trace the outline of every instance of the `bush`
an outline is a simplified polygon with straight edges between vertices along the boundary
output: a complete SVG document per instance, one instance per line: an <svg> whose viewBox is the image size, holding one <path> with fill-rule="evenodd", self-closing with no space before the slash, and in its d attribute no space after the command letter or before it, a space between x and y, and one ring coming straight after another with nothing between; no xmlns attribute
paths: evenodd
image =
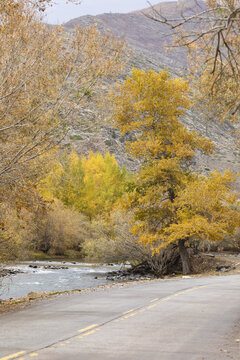
<svg viewBox="0 0 240 360"><path fill-rule="evenodd" d="M34 243L35 248L52 255L57 255L61 256L66 255L67 250L74 250L81 251L82 243L88 231L88 224L84 216L73 209L65 207L60 201L54 201L48 210L40 214L36 213L35 224L35 232L36 236Z"/></svg>
<svg viewBox="0 0 240 360"><path fill-rule="evenodd" d="M158 276L160 276L180 270L180 260L179 253L176 247L170 246L166 249L159 250L159 253L154 255L150 246L146 246L140 243L137 237L133 236L130 232L130 225L131 213L123 214L121 211L117 210L113 212L108 220L99 219L92 222L91 225L91 237L84 241L83 246L83 252L88 260L92 260L109 263L110 262L125 262L130 261L137 270L138 264L143 264L144 272L151 272Z"/></svg>
<svg viewBox="0 0 240 360"><path fill-rule="evenodd" d="M0 263L1 263L18 258L24 258L27 252L27 245L28 239L32 240L33 234L33 230L31 221L32 215L30 212L25 209L17 210L9 204L5 203L1 203L0 206Z"/></svg>

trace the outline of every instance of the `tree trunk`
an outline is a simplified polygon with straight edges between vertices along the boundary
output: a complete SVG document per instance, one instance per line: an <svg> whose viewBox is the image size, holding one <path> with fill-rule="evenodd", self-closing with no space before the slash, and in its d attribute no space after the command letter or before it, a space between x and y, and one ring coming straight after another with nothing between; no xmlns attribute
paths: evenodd
<svg viewBox="0 0 240 360"><path fill-rule="evenodd" d="M190 259L189 255L185 246L185 240L179 240L178 242L178 246L181 259L182 263L182 270L184 275L190 274L192 272L192 268Z"/></svg>

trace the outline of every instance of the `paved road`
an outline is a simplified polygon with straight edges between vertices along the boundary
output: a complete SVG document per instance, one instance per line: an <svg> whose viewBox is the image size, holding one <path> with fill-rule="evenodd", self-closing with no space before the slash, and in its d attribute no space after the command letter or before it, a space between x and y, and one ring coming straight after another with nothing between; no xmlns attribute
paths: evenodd
<svg viewBox="0 0 240 360"><path fill-rule="evenodd" d="M137 283L78 294L66 295L39 303L25 309L12 313L0 315L0 360L18 359L27 360L34 358L41 360L171 360L240 360L240 325L240 275L170 280L159 280L147 283Z"/></svg>

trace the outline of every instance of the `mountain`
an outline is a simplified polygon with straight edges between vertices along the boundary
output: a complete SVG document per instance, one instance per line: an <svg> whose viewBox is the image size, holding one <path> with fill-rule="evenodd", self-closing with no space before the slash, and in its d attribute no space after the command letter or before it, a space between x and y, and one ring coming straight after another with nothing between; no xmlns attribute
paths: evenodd
<svg viewBox="0 0 240 360"><path fill-rule="evenodd" d="M153 8L147 8L142 10L124 14L107 13L96 16L83 16L72 20L64 24L66 30L71 31L76 25L85 26L95 23L98 24L99 29L109 29L114 35L118 36L127 42L132 50L132 54L126 74L130 72L131 68L135 67L143 69L153 69L157 71L166 68L175 76L181 75L183 71L187 71L187 55L186 50L174 47L174 51L165 52L165 44L170 42L170 32L168 27L149 18L153 12ZM207 173L211 169L217 168L223 170L229 168L236 171L239 167L240 159L240 152L234 135L235 127L229 123L222 124L216 119L206 123L204 116L198 112L188 111L181 121L191 130L195 130L211 138L214 142L216 146L216 156L207 157L196 155L196 167L202 171ZM68 139L68 143L73 142L78 152L87 154L90 149L94 151L104 151L108 150L115 155L120 165L124 164L130 169L134 170L138 164L124 152L124 140L116 130L112 129L108 126L103 126L96 132L87 130L73 129ZM174 19L180 16L182 11L187 15L198 12L200 6L203 10L206 5L201 1L197 3L193 0L182 0L160 3L153 7L159 12ZM93 115L90 109L88 115L90 122Z"/></svg>

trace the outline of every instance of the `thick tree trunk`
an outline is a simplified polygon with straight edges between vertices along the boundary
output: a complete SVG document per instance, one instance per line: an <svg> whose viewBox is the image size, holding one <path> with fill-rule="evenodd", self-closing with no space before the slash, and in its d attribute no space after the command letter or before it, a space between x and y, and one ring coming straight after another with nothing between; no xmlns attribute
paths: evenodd
<svg viewBox="0 0 240 360"><path fill-rule="evenodd" d="M184 275L190 274L192 272L192 268L190 259L189 255L185 246L185 240L179 240L178 243L179 251L182 263L182 270Z"/></svg>

